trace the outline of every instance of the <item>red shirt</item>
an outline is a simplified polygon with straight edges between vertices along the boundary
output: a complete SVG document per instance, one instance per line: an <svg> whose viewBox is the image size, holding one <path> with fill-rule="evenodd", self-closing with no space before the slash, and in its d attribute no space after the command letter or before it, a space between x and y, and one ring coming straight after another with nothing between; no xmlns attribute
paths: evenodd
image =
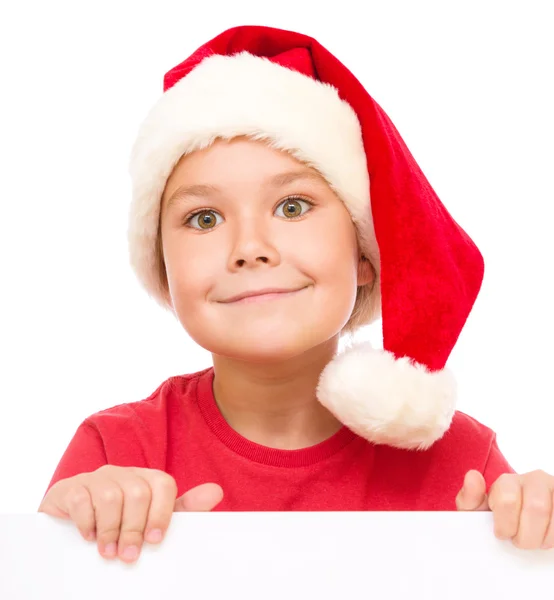
<svg viewBox="0 0 554 600"><path fill-rule="evenodd" d="M468 469L476 469L483 473L488 487L502 474L514 472L501 453L492 430L458 410L446 435L426 451L410 451L372 444L344 427L324 442L306 449L284 450L268 448L249 441L233 430L221 415L214 398L212 387L214 372L212 368L194 374L171 377L158 387L148 398L138 402L122 404L99 412L84 420L77 430L56 469L48 489L57 481L80 473L93 471L106 464L164 470L175 478L179 496L191 488L203 483L214 482L222 486L225 497L215 510L235 511L396 510L456 510L455 499Z"/></svg>

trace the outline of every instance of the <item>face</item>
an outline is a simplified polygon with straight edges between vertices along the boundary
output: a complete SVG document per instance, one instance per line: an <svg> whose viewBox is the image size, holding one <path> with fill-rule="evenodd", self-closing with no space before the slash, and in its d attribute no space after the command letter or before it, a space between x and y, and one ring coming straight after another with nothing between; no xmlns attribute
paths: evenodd
<svg viewBox="0 0 554 600"><path fill-rule="evenodd" d="M355 228L345 206L317 172L285 153L271 148L263 142L238 138L231 141L218 141L208 148L183 157L171 174L162 197L161 230L163 251L170 294L175 312L186 331L201 346L214 354L252 362L285 360L306 352L338 335L350 317L355 301L358 285L369 283L370 271L360 259Z"/></svg>

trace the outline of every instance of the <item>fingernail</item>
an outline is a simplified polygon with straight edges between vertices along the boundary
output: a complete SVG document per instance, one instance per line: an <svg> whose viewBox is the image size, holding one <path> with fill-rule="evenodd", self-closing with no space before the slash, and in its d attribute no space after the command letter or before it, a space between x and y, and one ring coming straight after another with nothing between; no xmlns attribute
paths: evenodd
<svg viewBox="0 0 554 600"><path fill-rule="evenodd" d="M133 545L134 546L129 546L125 548L122 554L122 558L131 561L135 560L138 556L138 547Z"/></svg>
<svg viewBox="0 0 554 600"><path fill-rule="evenodd" d="M114 543L110 543L105 547L104 554L110 557L115 557L117 553L117 545Z"/></svg>
<svg viewBox="0 0 554 600"><path fill-rule="evenodd" d="M554 545L544 543L546 544L542 544L541 549L545 550L549 550L554 548Z"/></svg>
<svg viewBox="0 0 554 600"><path fill-rule="evenodd" d="M148 532L147 531L146 538L147 542L152 543L157 543L161 542L163 535L161 530L159 529L155 529Z"/></svg>

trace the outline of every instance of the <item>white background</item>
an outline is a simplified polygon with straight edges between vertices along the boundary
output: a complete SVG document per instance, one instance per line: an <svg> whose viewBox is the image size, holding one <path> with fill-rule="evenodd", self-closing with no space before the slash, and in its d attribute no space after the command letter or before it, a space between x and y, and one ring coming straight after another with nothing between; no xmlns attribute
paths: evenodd
<svg viewBox="0 0 554 600"><path fill-rule="evenodd" d="M459 408L497 431L500 448L519 472L542 468L554 474L553 401L553 299L554 102L552 2L471 1L449 2L344 0L325 9L322 2L186 2L182 1L14 2L3 2L0 14L0 180L1 184L0 253L2 284L0 300L0 490L0 512L35 512L54 470L80 421L98 410L147 397L166 377L210 366L210 355L190 341L180 325L144 294L128 265L126 235L130 188L126 162L138 126L162 91L163 74L227 27L243 24L269 25L303 32L316 38L353 71L392 119L443 202L479 246L486 260L486 277L480 297L449 362L461 386ZM368 335L379 345L379 327L372 327Z"/></svg>

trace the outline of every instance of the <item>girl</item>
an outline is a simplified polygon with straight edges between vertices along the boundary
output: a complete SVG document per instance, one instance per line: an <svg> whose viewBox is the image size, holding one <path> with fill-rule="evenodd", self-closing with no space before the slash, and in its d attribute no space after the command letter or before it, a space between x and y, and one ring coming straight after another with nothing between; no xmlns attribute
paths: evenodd
<svg viewBox="0 0 554 600"><path fill-rule="evenodd" d="M519 477L500 453L493 431L456 409L455 381L444 367L476 299L484 274L480 251L443 206L385 113L352 74L312 37L266 27L240 27L223 32L165 75L163 95L142 124L130 159L133 190L129 234L131 264L147 292L175 315L188 334L213 355L213 367L198 373L171 377L143 401L119 405L90 416L81 424L58 465L39 510L75 522L85 539L96 540L101 555L135 561L145 540L154 544L162 540L174 510L494 510L495 534L523 548L554 547L552 511L553 478L540 470ZM339 337L382 316L384 351L373 350L366 344L338 353Z"/></svg>

